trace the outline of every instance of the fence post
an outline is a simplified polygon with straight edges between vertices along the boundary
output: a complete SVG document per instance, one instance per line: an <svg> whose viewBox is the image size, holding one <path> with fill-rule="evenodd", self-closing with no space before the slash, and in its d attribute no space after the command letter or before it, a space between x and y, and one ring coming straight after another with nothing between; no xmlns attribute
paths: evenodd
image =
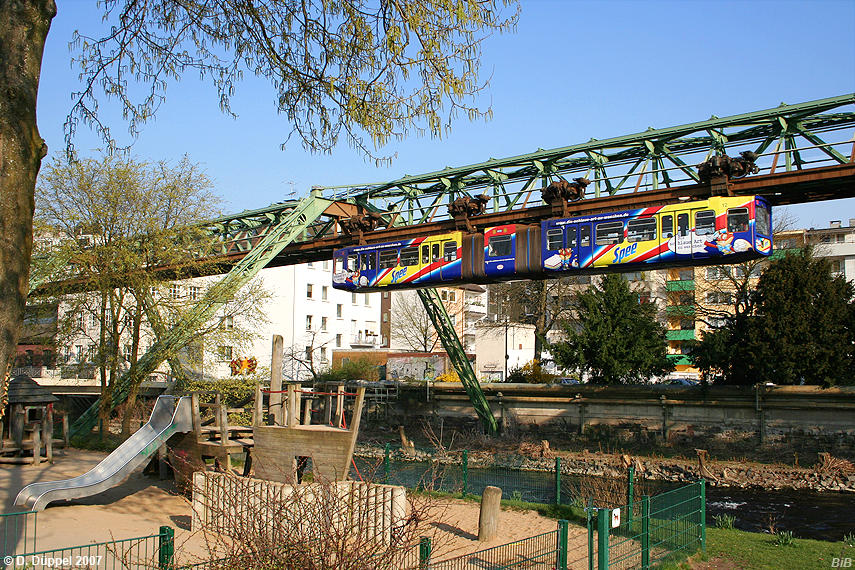
<svg viewBox="0 0 855 570"><path fill-rule="evenodd" d="M174 529L169 526L161 526L159 530L158 566L160 570L166 570L172 567L174 555Z"/></svg>
<svg viewBox="0 0 855 570"><path fill-rule="evenodd" d="M705 479L701 479L698 483L700 487L700 519L701 533L700 537L701 541L701 547L704 552L706 552L706 507L705 484Z"/></svg>
<svg viewBox="0 0 855 570"><path fill-rule="evenodd" d="M384 484L388 484L389 479L390 475L390 460L391 446L388 442L385 444L384 465Z"/></svg>
<svg viewBox="0 0 855 570"><path fill-rule="evenodd" d="M561 502L561 461L560 457L555 457L554 473L555 481L555 504L560 506Z"/></svg>
<svg viewBox="0 0 855 570"><path fill-rule="evenodd" d="M611 517L611 513L610 509L604 508L598 508L598 570L608 570L609 566L609 529Z"/></svg>
<svg viewBox="0 0 855 570"><path fill-rule="evenodd" d="M641 500L642 504L642 510L641 514L642 518L641 545L642 570L647 570L649 567L649 560L650 556L649 549L649 528L650 506L650 496L644 495Z"/></svg>
<svg viewBox="0 0 855 570"><path fill-rule="evenodd" d="M428 537L421 537L419 545L419 568L427 568L430 562L431 558L431 539Z"/></svg>
<svg viewBox="0 0 855 570"><path fill-rule="evenodd" d="M628 510L627 515L628 521L627 521L630 532L632 532L634 512L634 467L629 465L628 470L627 499Z"/></svg>
<svg viewBox="0 0 855 570"><path fill-rule="evenodd" d="M568 521L564 519L558 520L558 540L557 565L557 570L568 570L568 557L567 553L568 547Z"/></svg>
<svg viewBox="0 0 855 570"><path fill-rule="evenodd" d="M462 454L462 493L465 497L468 492L468 450L463 449Z"/></svg>
<svg viewBox="0 0 855 570"><path fill-rule="evenodd" d="M587 503L586 514L588 538L588 570L594 570L594 514L594 506L593 497L589 497Z"/></svg>

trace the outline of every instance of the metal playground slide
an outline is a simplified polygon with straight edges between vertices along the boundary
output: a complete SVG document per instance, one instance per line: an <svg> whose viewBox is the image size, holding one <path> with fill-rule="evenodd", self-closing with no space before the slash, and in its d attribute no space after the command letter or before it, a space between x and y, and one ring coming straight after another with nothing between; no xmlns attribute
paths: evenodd
<svg viewBox="0 0 855 570"><path fill-rule="evenodd" d="M93 495L123 483L134 471L144 465L151 456L176 432L188 432L192 430L191 397L159 396L156 402L149 421L96 466L85 474L66 480L33 483L24 487L18 494L14 504L35 511L41 511L51 502L59 500L70 500Z"/></svg>

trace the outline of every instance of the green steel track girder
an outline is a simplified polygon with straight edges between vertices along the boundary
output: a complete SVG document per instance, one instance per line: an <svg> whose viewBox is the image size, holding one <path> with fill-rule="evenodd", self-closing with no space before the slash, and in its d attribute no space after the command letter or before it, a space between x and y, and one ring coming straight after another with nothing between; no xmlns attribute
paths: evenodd
<svg viewBox="0 0 855 570"><path fill-rule="evenodd" d="M432 322L441 342L453 365L481 422L486 433L491 435L497 433L498 425L481 388L471 364L466 356L464 348L447 313L439 295L434 288L416 290Z"/></svg>
<svg viewBox="0 0 855 570"><path fill-rule="evenodd" d="M324 212L331 202L313 194L297 203L286 216L281 216L278 223L267 231L262 239L218 282L209 289L200 301L183 318L176 326L163 332L152 347L137 361L136 375L145 376L193 339L196 330L209 319L244 285L262 269L284 248L309 228ZM100 403L100 398L78 418L70 428L71 435L87 433L96 425ZM116 382L111 395L111 408L115 407L126 399L132 383L127 371Z"/></svg>
<svg viewBox="0 0 855 570"><path fill-rule="evenodd" d="M855 93L727 117L713 116L705 121L600 140L592 139L585 143L501 159L491 159L482 163L445 169L417 176L407 176L387 183L336 187L336 197L376 203L383 209L398 212L401 225L448 219L446 208L455 197L487 193L494 199L488 209L493 212L508 211L542 205L540 197L532 194L539 179L543 185L560 178L567 180L586 175L593 181L589 190L594 197L698 184L696 165L713 155L726 153L733 157L748 149L761 155L757 162L762 174L770 172L774 164L777 170L793 170L844 163L850 161L855 112ZM776 142L781 143L773 152L767 152Z"/></svg>

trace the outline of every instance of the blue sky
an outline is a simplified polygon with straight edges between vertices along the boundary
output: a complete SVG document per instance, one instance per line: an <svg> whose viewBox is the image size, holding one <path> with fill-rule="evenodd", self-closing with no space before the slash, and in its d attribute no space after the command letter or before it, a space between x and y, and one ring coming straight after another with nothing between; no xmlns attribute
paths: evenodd
<svg viewBox="0 0 855 570"><path fill-rule="evenodd" d="M773 1L601 1L524 0L517 32L491 38L483 45L482 72L492 80L480 103L492 106L494 119L472 123L460 118L446 139L411 138L378 151L397 155L391 166L378 168L344 143L330 155L308 155L296 141L279 150L291 128L276 112L272 91L263 80L249 79L240 85L231 107L240 116L235 120L220 113L216 90L190 76L169 86L168 99L134 144L134 155L148 160L176 160L185 154L202 164L226 202L226 212L258 208L287 198L292 191L302 197L312 185L333 185L390 180L409 175L588 141L703 120L711 115L724 116L855 92L855 0ZM70 93L79 88L68 47L73 30L99 36L103 29L94 0L57 0L58 14L51 27L44 57L38 107L39 128L53 156L64 148L62 126L71 104ZM855 199L791 207L790 212L802 227L827 227L829 219L855 219ZM83 155L102 145L94 136L82 130L75 143ZM121 122L112 122L114 134L127 141Z"/></svg>

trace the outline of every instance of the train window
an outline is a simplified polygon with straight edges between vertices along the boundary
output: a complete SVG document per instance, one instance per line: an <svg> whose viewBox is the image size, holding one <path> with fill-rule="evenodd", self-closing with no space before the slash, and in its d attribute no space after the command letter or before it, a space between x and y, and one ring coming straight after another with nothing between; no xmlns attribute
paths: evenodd
<svg viewBox="0 0 855 570"><path fill-rule="evenodd" d="M343 258L336 256L333 260L333 274L336 274L341 272L342 271L342 267Z"/></svg>
<svg viewBox="0 0 855 570"><path fill-rule="evenodd" d="M386 269L393 268L397 265L398 255L398 249L389 249L385 250L380 250L379 255L378 265L380 269Z"/></svg>
<svg viewBox="0 0 855 570"><path fill-rule="evenodd" d="M689 218L688 214L682 213L677 215L677 225L678 235L681 237L687 237L689 234Z"/></svg>
<svg viewBox="0 0 855 570"><path fill-rule="evenodd" d="M512 237L509 235L492 236L489 241L488 251L488 255L492 257L504 256L508 256L512 255Z"/></svg>
<svg viewBox="0 0 855 570"><path fill-rule="evenodd" d="M576 248L576 237L577 231L575 227L571 227L569 228L565 228L566 234L566 248Z"/></svg>
<svg viewBox="0 0 855 570"><path fill-rule="evenodd" d="M748 208L735 208L727 210L727 224L728 232L741 232L748 231L749 225L749 215Z"/></svg>
<svg viewBox="0 0 855 570"><path fill-rule="evenodd" d="M418 265L419 259L419 251L418 247L409 247L405 248L402 248L400 252L400 264L403 266L414 266Z"/></svg>
<svg viewBox="0 0 855 570"><path fill-rule="evenodd" d="M455 242L451 241L446 241L443 245L443 260L447 262L453 261L457 259L457 246Z"/></svg>
<svg viewBox="0 0 855 570"><path fill-rule="evenodd" d="M595 242L597 246L615 244L620 243L623 238L623 222L617 221L611 222L604 222L596 225L596 233Z"/></svg>
<svg viewBox="0 0 855 570"><path fill-rule="evenodd" d="M546 247L547 250L558 250L563 248L563 230L559 228L555 229L551 229L547 230L547 234Z"/></svg>
<svg viewBox="0 0 855 570"><path fill-rule="evenodd" d="M585 225L580 228L580 247L589 247L591 244L591 229L590 225Z"/></svg>
<svg viewBox="0 0 855 570"><path fill-rule="evenodd" d="M440 251L440 245L439 243L435 243L433 244L432 245L432 260L433 262L437 262L441 260Z"/></svg>
<svg viewBox="0 0 855 570"><path fill-rule="evenodd" d="M422 264L429 264L430 262L429 245L423 245L422 248Z"/></svg>
<svg viewBox="0 0 855 570"><path fill-rule="evenodd" d="M359 267L358 258L358 254L352 254L348 256L347 263L347 269L352 271L356 271Z"/></svg>
<svg viewBox="0 0 855 570"><path fill-rule="evenodd" d="M709 235L715 233L715 220L716 216L714 210L706 210L695 213L695 235Z"/></svg>
<svg viewBox="0 0 855 570"><path fill-rule="evenodd" d="M364 253L360 255L361 261L361 270L374 270L376 267L376 259L375 255L372 251L371 253Z"/></svg>
<svg viewBox="0 0 855 570"><path fill-rule="evenodd" d="M663 239L668 239L674 236L673 217L672 215L663 215L661 219L661 226L662 235Z"/></svg>
<svg viewBox="0 0 855 570"><path fill-rule="evenodd" d="M758 203L755 205L756 223L755 229L757 233L767 236L771 236L771 224L769 212L766 207Z"/></svg>
<svg viewBox="0 0 855 570"><path fill-rule="evenodd" d="M643 218L641 219L630 220L627 224L627 241L632 242L652 240L656 239L656 218Z"/></svg>

